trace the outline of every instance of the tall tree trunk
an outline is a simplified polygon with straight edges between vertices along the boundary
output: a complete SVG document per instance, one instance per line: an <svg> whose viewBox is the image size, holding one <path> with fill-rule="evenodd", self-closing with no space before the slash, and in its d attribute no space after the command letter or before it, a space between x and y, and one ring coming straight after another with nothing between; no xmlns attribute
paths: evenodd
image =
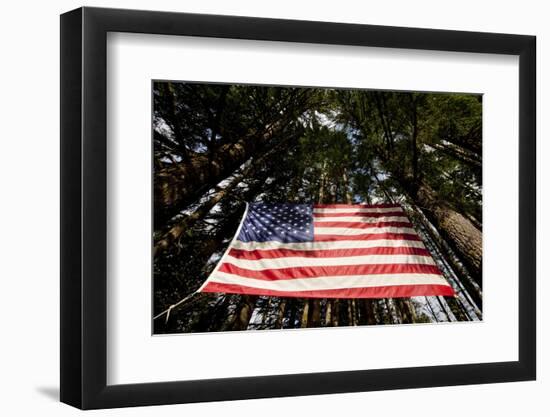
<svg viewBox="0 0 550 417"><path fill-rule="evenodd" d="M221 301L215 304L213 311L211 308L209 311L209 320L208 331L217 331L222 321L223 317L227 316L227 311L231 301L231 294L225 294L220 297Z"/></svg>
<svg viewBox="0 0 550 417"><path fill-rule="evenodd" d="M309 308L310 306L309 299L305 299L302 312L300 327L302 328L306 328L308 327L309 313Z"/></svg>
<svg viewBox="0 0 550 417"><path fill-rule="evenodd" d="M433 144L427 144L432 148L442 153L446 154L471 167L475 169L479 174L482 167L482 161L474 154L451 143L445 144L435 143Z"/></svg>
<svg viewBox="0 0 550 417"><path fill-rule="evenodd" d="M301 322L301 318L299 306L299 299L292 298L290 301L291 304L289 316L289 327L291 328L295 328L300 327Z"/></svg>
<svg viewBox="0 0 550 417"><path fill-rule="evenodd" d="M400 171L398 164L394 172L391 172L393 176L409 194L417 205L422 208L426 215L429 219L449 242L476 282L481 286L482 260L482 240L481 231L474 226L470 220L452 208L445 202L438 199L436 194L429 185L422 181L415 183L406 178ZM379 155L382 161L386 164L388 169L393 165L381 150Z"/></svg>
<svg viewBox="0 0 550 417"><path fill-rule="evenodd" d="M404 323L415 323L416 319L416 314L413 306L409 299L402 298L398 298L394 300L401 314L403 324Z"/></svg>
<svg viewBox="0 0 550 417"><path fill-rule="evenodd" d="M446 297L445 300L446 301L454 316L460 321L471 321L470 317L468 315L465 311L463 306L462 305L458 303L457 299L453 297Z"/></svg>
<svg viewBox="0 0 550 417"><path fill-rule="evenodd" d="M153 253L154 257L169 247L172 243L176 241L199 220L203 218L217 204L237 187L237 185L259 168L270 156L274 154L282 143L286 143L288 139L273 148L261 157L253 161L246 167L239 172L234 174L229 183L225 184L223 188L216 186L215 191L206 202L189 215L183 217L170 227L157 241L154 246Z"/></svg>
<svg viewBox="0 0 550 417"><path fill-rule="evenodd" d="M286 312L287 301L286 298L282 298L279 303L278 310L277 319L275 323L274 328L279 329L283 328L285 312Z"/></svg>
<svg viewBox="0 0 550 417"><path fill-rule="evenodd" d="M186 230L190 229L197 221L205 217L216 204L217 204L226 196L244 179L245 175L243 174L237 174L230 183L223 188L218 188L209 200L192 213L184 217L172 226L154 245L153 254L154 257L165 250L182 236Z"/></svg>
<svg viewBox="0 0 550 417"><path fill-rule="evenodd" d="M374 300L366 299L360 300L360 304L361 318L359 324L373 325L377 324L374 306Z"/></svg>
<svg viewBox="0 0 550 417"><path fill-rule="evenodd" d="M482 236L481 231L474 226L465 216L457 212L444 202L437 199L435 192L426 184L422 183L413 199L453 248L476 283L481 287L482 283Z"/></svg>
<svg viewBox="0 0 550 417"><path fill-rule="evenodd" d="M254 308L256 302L259 296L253 296L245 295L242 300L237 312L236 318L231 330L246 330L248 327Z"/></svg>
<svg viewBox="0 0 550 417"><path fill-rule="evenodd" d="M320 299L313 299L311 303L311 313L309 318L308 319L308 327L319 327L321 323L321 316Z"/></svg>
<svg viewBox="0 0 550 417"><path fill-rule="evenodd" d="M171 287L167 288L169 295L161 298L155 294L155 315L182 299L188 292L182 294L178 288L197 288L202 282L210 273L216 265L206 263L213 254L218 253L224 249L226 245L226 239L232 237L235 232L235 225L243 215L238 207L227 214L209 237L201 241L200 248L193 256L193 260L196 264L205 265L200 274L193 274L188 281L175 283L175 289ZM218 309L225 310L224 316L228 319L221 322L222 312L216 313L219 318L210 325L217 330L228 330L227 325L223 324L232 318L228 311L233 303L228 303ZM248 188L242 195L243 200L248 200L257 195L266 179L260 178L260 180L249 184ZM211 309L204 309L200 314L210 318L213 314ZM159 280L155 274L155 292L159 284ZM189 316L186 314L178 317L185 321ZM177 316L179 309L171 313L173 317ZM182 252L186 250L186 246L183 246ZM164 323L160 319L157 323ZM229 301L229 298L234 299L233 297L226 297ZM156 257L155 262L160 258ZM163 283L161 287L165 288ZM172 319L170 323L175 322Z"/></svg>
<svg viewBox="0 0 550 417"><path fill-rule="evenodd" d="M340 301L339 299L335 299L333 300L332 301L332 327L338 327L340 323L339 314L340 316Z"/></svg>
<svg viewBox="0 0 550 417"><path fill-rule="evenodd" d="M183 210L188 204L228 176L246 161L275 140L275 136L281 136L287 126L282 121L267 126L263 132L255 132L233 143L228 143L217 148L213 154L197 153L190 157L188 161L181 162L155 173L154 180L155 216L154 222L156 231L174 216ZM292 136L296 134L287 133Z"/></svg>
<svg viewBox="0 0 550 417"><path fill-rule="evenodd" d="M460 283L462 284L469 296L475 304L477 308L481 311L482 307L482 292L472 281L472 279L468 271L462 263L458 262L455 254L447 242L433 230L431 225L426 218L420 208L412 206L417 215L415 216L422 224L423 228L429 236L432 242L434 243L446 262L447 262L456 275L460 277Z"/></svg>
<svg viewBox="0 0 550 417"><path fill-rule="evenodd" d="M327 300L326 306L325 317L325 326L328 327L332 326L332 316L333 304L333 300L329 299L331 300Z"/></svg>

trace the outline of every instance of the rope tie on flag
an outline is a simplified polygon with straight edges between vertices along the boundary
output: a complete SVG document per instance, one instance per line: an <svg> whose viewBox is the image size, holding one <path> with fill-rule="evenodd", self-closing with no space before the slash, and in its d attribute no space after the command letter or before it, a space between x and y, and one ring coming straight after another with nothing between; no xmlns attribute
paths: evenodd
<svg viewBox="0 0 550 417"><path fill-rule="evenodd" d="M182 299L176 303L169 306L167 309L155 316L154 316L153 320L155 320L163 316L164 315L166 315L165 324L168 323L171 311L175 308L179 307L180 306L190 299L192 299L190 298L199 292L195 291Z"/></svg>

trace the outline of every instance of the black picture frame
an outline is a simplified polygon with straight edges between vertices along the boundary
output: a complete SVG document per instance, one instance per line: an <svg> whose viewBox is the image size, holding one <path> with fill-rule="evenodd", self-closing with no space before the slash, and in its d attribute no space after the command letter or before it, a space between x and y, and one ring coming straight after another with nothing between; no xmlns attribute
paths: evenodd
<svg viewBox="0 0 550 417"><path fill-rule="evenodd" d="M536 376L536 261L536 146L535 142L536 76L536 37L530 36L333 23L225 16L93 8L84 7L61 15L61 310L61 402L86 409L290 396L534 380ZM107 385L106 301L107 297L107 180L106 41L108 32L121 32L344 45L516 55L519 61L519 361L505 362L265 376L119 385Z"/></svg>

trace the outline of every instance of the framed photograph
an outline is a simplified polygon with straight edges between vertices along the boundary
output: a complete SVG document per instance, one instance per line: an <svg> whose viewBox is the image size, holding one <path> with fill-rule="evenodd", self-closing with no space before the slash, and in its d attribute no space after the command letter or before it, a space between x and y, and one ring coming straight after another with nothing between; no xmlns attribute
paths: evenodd
<svg viewBox="0 0 550 417"><path fill-rule="evenodd" d="M536 375L535 258L536 241L535 202L535 37L530 36L240 17L92 8L84 7L61 15L61 401L85 409L534 380Z"/></svg>

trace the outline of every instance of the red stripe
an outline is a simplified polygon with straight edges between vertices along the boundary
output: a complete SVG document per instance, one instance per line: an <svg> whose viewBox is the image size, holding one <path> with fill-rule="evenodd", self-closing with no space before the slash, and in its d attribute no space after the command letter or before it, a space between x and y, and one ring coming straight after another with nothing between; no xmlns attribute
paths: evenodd
<svg viewBox="0 0 550 417"><path fill-rule="evenodd" d="M350 288L325 290L297 291L289 292L255 288L238 285L209 282L200 292L218 292L238 294L248 294L285 297L322 298L392 298L422 296L454 296L455 294L452 287L444 285L411 285L389 286L362 288Z"/></svg>
<svg viewBox="0 0 550 417"><path fill-rule="evenodd" d="M407 227L412 228L412 224L409 222L394 222L396 221L370 223L366 222L362 223L356 222L344 222L336 221L334 222L314 222L314 227L337 227L341 228L364 229L374 228L391 227Z"/></svg>
<svg viewBox="0 0 550 417"><path fill-rule="evenodd" d="M246 250L231 249L228 254L237 259L255 260L264 259L292 257L323 258L343 257L369 255L411 255L430 256L429 251L423 248L407 247L374 247L370 248L331 249L325 250L297 250L287 249L255 250L250 251Z"/></svg>
<svg viewBox="0 0 550 417"><path fill-rule="evenodd" d="M252 270L239 267L228 262L224 262L219 269L219 271L245 277L264 280L283 280L301 278L313 278L327 276L361 275L380 274L400 274L404 273L441 274L437 266L433 265L419 264L379 264L357 265L325 266L294 267L288 268L256 270Z"/></svg>
<svg viewBox="0 0 550 417"><path fill-rule="evenodd" d="M369 233L370 234L350 235L314 235L314 242L341 241L352 241L359 240L363 241L372 240L400 240L417 241L421 241L419 236L415 234L387 233L381 233L377 234Z"/></svg>
<svg viewBox="0 0 550 417"><path fill-rule="evenodd" d="M406 217L403 212L398 211L396 212L369 213L367 212L353 212L341 213L343 212L335 213L313 213L313 217L349 217L353 216L370 218L387 217Z"/></svg>
<svg viewBox="0 0 550 417"><path fill-rule="evenodd" d="M314 204L313 207L316 208L391 208L396 207L394 208L402 207L398 204L376 204L372 205L364 204Z"/></svg>

